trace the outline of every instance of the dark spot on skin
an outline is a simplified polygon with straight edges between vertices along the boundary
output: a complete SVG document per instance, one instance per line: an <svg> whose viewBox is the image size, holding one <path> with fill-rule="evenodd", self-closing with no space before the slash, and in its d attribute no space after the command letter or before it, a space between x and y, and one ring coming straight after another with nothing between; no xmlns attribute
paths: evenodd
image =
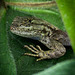
<svg viewBox="0 0 75 75"><path fill-rule="evenodd" d="M29 27L31 24L28 24Z"/></svg>
<svg viewBox="0 0 75 75"><path fill-rule="evenodd" d="M18 27L18 25L14 23L13 25L12 23L12 27Z"/></svg>
<svg viewBox="0 0 75 75"><path fill-rule="evenodd" d="M50 56L50 54L46 54L49 56Z"/></svg>
<svg viewBox="0 0 75 75"><path fill-rule="evenodd" d="M31 20L28 21L31 23Z"/></svg>
<svg viewBox="0 0 75 75"><path fill-rule="evenodd" d="M21 25L20 24L20 26L21 26Z"/></svg>
<svg viewBox="0 0 75 75"><path fill-rule="evenodd" d="M51 37L50 36L50 33L49 31L47 36Z"/></svg>
<svg viewBox="0 0 75 75"><path fill-rule="evenodd" d="M48 42L46 40L43 41Z"/></svg>
<svg viewBox="0 0 75 75"><path fill-rule="evenodd" d="M28 28L28 30L29 30L29 29Z"/></svg>
<svg viewBox="0 0 75 75"><path fill-rule="evenodd" d="M44 33L46 33L47 32L45 28L41 31Z"/></svg>

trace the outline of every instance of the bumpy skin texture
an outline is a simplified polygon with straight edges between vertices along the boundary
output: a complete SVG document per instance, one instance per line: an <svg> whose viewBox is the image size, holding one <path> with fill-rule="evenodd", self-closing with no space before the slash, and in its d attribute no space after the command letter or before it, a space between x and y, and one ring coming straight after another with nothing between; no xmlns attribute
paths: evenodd
<svg viewBox="0 0 75 75"><path fill-rule="evenodd" d="M56 27L45 21L37 18L35 17L21 17L17 16L13 21L11 27L10 28L11 32L17 35L24 37L33 38L39 41L45 45L45 46L49 48L49 50L47 51L42 50L39 45L38 47L37 45L37 48L35 48L35 47L31 45L29 46L25 45L24 47L28 48L30 50L34 53L36 54L24 53L24 55L34 56L39 57L41 58L37 59L37 61L44 59L47 59L58 58L64 55L66 51L65 47L62 45L70 45L70 41L66 33L67 32L64 32Z"/></svg>

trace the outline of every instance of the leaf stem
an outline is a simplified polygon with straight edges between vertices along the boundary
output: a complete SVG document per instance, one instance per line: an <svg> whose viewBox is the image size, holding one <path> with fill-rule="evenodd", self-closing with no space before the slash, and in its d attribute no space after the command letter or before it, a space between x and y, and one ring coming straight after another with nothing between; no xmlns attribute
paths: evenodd
<svg viewBox="0 0 75 75"><path fill-rule="evenodd" d="M32 2L34 3L30 2L25 2L27 3L23 2L6 2L7 5L13 5L18 6L31 7L43 7L41 6L45 7L50 6L48 7L56 6L56 2L54 1L49 1L45 2Z"/></svg>

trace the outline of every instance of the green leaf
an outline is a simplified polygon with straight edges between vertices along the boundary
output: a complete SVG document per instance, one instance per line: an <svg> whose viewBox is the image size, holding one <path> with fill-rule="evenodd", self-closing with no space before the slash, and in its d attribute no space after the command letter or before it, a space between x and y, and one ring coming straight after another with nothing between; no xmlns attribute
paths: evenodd
<svg viewBox="0 0 75 75"><path fill-rule="evenodd" d="M36 74L33 75L75 75L75 60L69 60L61 63L56 64L56 65L45 70Z"/></svg>
<svg viewBox="0 0 75 75"><path fill-rule="evenodd" d="M38 45L36 44L40 45L43 50L48 50L48 48L47 48L42 44L38 41L26 38L21 37L11 33L10 31L10 27L14 18L17 16L36 16L36 17L47 21L56 26L62 30L65 31L65 29L60 15L58 11L57 7L48 8L42 7L38 8L38 7L33 8L29 7L12 6L11 6L11 4L6 12L6 18L4 17L1 22L0 29L0 35L1 33L0 39L1 43L0 41L0 46L1 52L2 50L4 54L5 52L4 58L2 55L2 51L1 54L0 58L2 61L1 67L0 70L1 68L1 73L3 73L9 75L15 75L16 73L16 67L17 69L17 75L31 75L38 72L43 71L43 70L55 65L56 64L69 59L72 59L73 55L73 52L71 48L70 47L66 47L67 52L66 53L64 56L57 59L45 60L44 60L37 62L36 61L37 58L35 57L24 56L23 54L26 52L31 52L28 49L24 48L24 45L29 45L31 44L35 46ZM12 2L20 2L18 1L22 2L20 1L24 2L24 1L28 2L32 1L30 2L34 2L34 0L20 0L22 1L18 0L11 0L9 1ZM5 67L3 63L5 63L6 60L6 62ZM47 1L45 0L41 0L39 1ZM8 2L9 0L5 0ZM3 69L7 69L6 71ZM40 0L35 0L37 1L40 2L38 1ZM8 61L8 66L7 64ZM14 59L13 57L14 55ZM14 61L15 59L15 63ZM11 73L13 74L10 74Z"/></svg>
<svg viewBox="0 0 75 75"><path fill-rule="evenodd" d="M20 74L25 75L23 74L30 75L36 73L45 69L54 65L55 65L55 64L68 59L71 59L73 55L72 50L71 48L67 48L67 52L64 56L57 59L45 60L44 60L37 62L36 61L37 58L35 57L24 56L22 55L26 52L30 52L28 49L24 48L24 45L28 45L32 44L32 45L36 46L37 44L41 46L44 51L44 49L48 50L47 49L44 45L37 41L31 39L25 38L15 35L10 32L10 27L14 18L17 16L34 16L34 15L39 18L43 19L52 23L53 24L54 24L62 29L64 28L61 18L61 17L53 13L52 15L52 13L48 13L46 12L42 13L38 11L38 14L34 12L33 14L33 10L34 11L33 9L31 13L30 11L30 13L26 11L27 12L23 11L17 11L12 9L8 9L7 14L7 25L6 23L8 36L9 45L13 54L13 56L14 56L17 68L17 71L18 75L22 75Z"/></svg>
<svg viewBox="0 0 75 75"><path fill-rule="evenodd" d="M6 21L5 23L6 19L5 20L6 16L6 12L5 9L1 8L3 9L0 9L1 14L0 27L0 75L16 75L16 68L13 56L12 56L8 42L8 39L6 31Z"/></svg>
<svg viewBox="0 0 75 75"><path fill-rule="evenodd" d="M74 17L75 13L75 9L74 11L75 7L75 0L70 1L72 0L65 0L59 1L61 0L56 0L61 13L62 17L63 20L67 31L71 41L73 49L74 49L74 55L75 53L75 15Z"/></svg>

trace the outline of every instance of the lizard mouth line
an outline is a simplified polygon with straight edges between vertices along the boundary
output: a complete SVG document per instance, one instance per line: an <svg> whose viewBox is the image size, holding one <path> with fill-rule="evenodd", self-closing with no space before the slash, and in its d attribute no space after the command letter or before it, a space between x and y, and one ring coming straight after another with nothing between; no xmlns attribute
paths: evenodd
<svg viewBox="0 0 75 75"><path fill-rule="evenodd" d="M25 32L21 31L11 30L12 33L23 37L31 38L36 40L40 40L41 36L39 38L39 35L37 35L34 33L29 32Z"/></svg>

